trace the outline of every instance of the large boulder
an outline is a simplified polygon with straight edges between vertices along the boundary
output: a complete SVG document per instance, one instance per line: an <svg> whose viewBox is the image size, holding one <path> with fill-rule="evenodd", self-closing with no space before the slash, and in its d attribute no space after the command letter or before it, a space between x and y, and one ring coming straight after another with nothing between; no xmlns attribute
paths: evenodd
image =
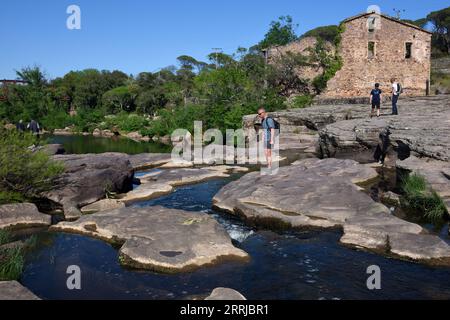
<svg viewBox="0 0 450 320"><path fill-rule="evenodd" d="M119 259L122 264L132 267L164 272L185 272L206 265L217 263L226 259L248 260L248 256L245 252L233 246L227 232L209 215L202 213L197 213L159 207L133 208L129 207L85 216L74 222L62 222L50 228L54 231L76 233L91 236L121 246L119 253Z"/></svg>
<svg viewBox="0 0 450 320"><path fill-rule="evenodd" d="M290 166L280 168L278 175L264 176L257 172L250 173L240 179L225 186L213 199L214 206L218 209L240 216L249 223L274 228L343 228L344 234L341 240L343 244L384 253L402 258L436 264L450 264L450 246L436 236L426 234L425 230L418 225L407 222L391 215L390 210L382 204L374 202L370 196L361 190L360 184L368 184L378 177L374 169L351 160L327 159L323 160L309 159L296 162Z"/></svg>
<svg viewBox="0 0 450 320"><path fill-rule="evenodd" d="M70 220L75 219L81 216L80 207L93 203L105 197L107 192L123 193L132 189L134 171L126 154L114 153L106 153L102 154L70 155L55 155L52 160L60 161L64 164L65 170L57 182L54 188L45 196L49 199L63 206L65 217Z"/></svg>
<svg viewBox="0 0 450 320"><path fill-rule="evenodd" d="M23 300L27 301L34 300L41 300L29 290L16 281L4 281L0 283L0 300Z"/></svg>
<svg viewBox="0 0 450 320"><path fill-rule="evenodd" d="M0 229L15 229L37 227L45 227L51 225L51 217L48 215L39 212L37 207L33 204L29 203L23 203L19 204L8 204L0 206Z"/></svg>

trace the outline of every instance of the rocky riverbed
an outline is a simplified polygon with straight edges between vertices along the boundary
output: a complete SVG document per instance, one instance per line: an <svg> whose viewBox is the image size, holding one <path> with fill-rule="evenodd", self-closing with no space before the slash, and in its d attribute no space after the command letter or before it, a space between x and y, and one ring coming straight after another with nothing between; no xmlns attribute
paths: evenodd
<svg viewBox="0 0 450 320"><path fill-rule="evenodd" d="M434 264L450 265L450 246L438 237L429 234L420 226L394 217L386 206L372 200L370 196L362 192L358 184L365 184L379 176L374 169L351 160L327 159L306 159L280 169L278 174L273 176L262 176L257 172L249 174L223 188L213 199L214 207L242 217L250 223L271 228L281 227L302 229L307 228L342 228L344 233L340 241L344 244L404 258Z"/></svg>
<svg viewBox="0 0 450 320"><path fill-rule="evenodd" d="M179 273L201 269L208 265L220 266L225 261L233 261L243 266L258 254L233 245L231 238L220 222L222 218L199 209L188 212L182 208L170 208L153 204L140 206L135 203L153 203L149 199L159 200L162 195L176 194L179 187L193 185L214 179L227 179L238 171L243 177L224 186L214 197L214 207L239 218L250 227L299 232L335 232L342 245L402 259L434 265L450 266L450 249L448 243L419 225L395 217L389 208L370 197L365 187L378 181L380 172L372 166L342 157L364 155L369 160L381 132L391 132L391 146L386 164L395 169L417 173L424 176L430 185L444 200L448 209L450 196L449 147L448 143L449 97L403 99L400 105L401 116L369 119L367 107L358 105L328 106L315 106L302 110L274 113L282 125L281 149L309 157L280 168L278 175L262 176L259 171L249 173L246 167L214 165L199 167L190 162L173 163L169 154L148 154L129 155L120 153L61 155L62 147L57 145L49 146L44 150L56 160L64 163L65 171L52 191L45 196L63 211L65 221L60 222L41 212L32 204L8 205L0 207L0 229L13 230L37 226L46 228L53 222L51 233L65 239L63 235L72 233L99 239L119 247L119 261L121 265L133 268L152 270L161 273ZM213 292L212 297L236 296L233 292L220 289ZM244 127L249 131L253 126L254 116L244 117ZM22 293L14 283L10 283L12 295L19 297ZM386 192L390 199L398 199L396 194ZM315 155L327 158L320 161Z"/></svg>

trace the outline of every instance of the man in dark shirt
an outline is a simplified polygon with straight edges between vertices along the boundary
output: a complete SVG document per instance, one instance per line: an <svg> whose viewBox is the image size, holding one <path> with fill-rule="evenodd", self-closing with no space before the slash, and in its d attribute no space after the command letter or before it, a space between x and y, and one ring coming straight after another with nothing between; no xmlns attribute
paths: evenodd
<svg viewBox="0 0 450 320"><path fill-rule="evenodd" d="M16 125L17 132L18 130L21 133L25 132L26 128L24 123L23 120L20 120Z"/></svg>
<svg viewBox="0 0 450 320"><path fill-rule="evenodd" d="M382 95L382 91L379 89L380 85L381 84L377 83L376 82L375 87L371 92L370 97L370 102L372 106L371 118L373 115L376 107L377 111L377 117L380 117L381 107Z"/></svg>

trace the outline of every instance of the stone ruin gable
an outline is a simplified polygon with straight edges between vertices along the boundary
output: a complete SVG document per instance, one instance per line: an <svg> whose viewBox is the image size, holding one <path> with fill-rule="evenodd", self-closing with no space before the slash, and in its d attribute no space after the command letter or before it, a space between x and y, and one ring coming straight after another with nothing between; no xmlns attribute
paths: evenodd
<svg viewBox="0 0 450 320"><path fill-rule="evenodd" d="M424 96L427 92L427 83L430 79L431 61L431 33L413 25L398 21L385 15L375 15L379 19L379 27L370 32L368 26L368 19L371 14L364 14L359 16L345 20L345 30L342 35L342 39L339 53L343 61L343 67L328 83L327 88L320 97L334 99L356 97L367 97L376 82L380 83L382 90L390 95L391 90L390 79L395 76L404 88L404 95L413 96ZM369 42L375 42L375 54L373 58L369 58ZM411 58L406 59L406 43L412 43Z"/></svg>
<svg viewBox="0 0 450 320"><path fill-rule="evenodd" d="M270 64L274 64L281 56L285 55L289 52L297 54L301 54L308 57L311 55L310 50L314 48L317 43L317 39L314 37L306 37L292 42L284 46L278 46L272 47L266 51L267 57L267 62ZM299 77L306 80L311 81L316 77L322 74L323 70L320 66L316 65L310 66L303 66L298 68L297 72ZM335 53L335 47L331 42L326 42L326 45L330 52Z"/></svg>

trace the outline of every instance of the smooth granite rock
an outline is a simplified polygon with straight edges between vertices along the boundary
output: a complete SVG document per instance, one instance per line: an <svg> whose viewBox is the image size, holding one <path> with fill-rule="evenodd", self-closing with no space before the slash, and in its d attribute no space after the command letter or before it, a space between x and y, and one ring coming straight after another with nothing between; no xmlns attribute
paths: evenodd
<svg viewBox="0 0 450 320"><path fill-rule="evenodd" d="M51 217L38 211L36 205L29 203L22 203L18 204L12 204L0 205L0 229L15 229L37 227L45 227L51 225Z"/></svg>
<svg viewBox="0 0 450 320"><path fill-rule="evenodd" d="M83 214L90 214L98 212L106 211L125 207L125 204L115 199L103 199L80 209Z"/></svg>
<svg viewBox="0 0 450 320"><path fill-rule="evenodd" d="M142 153L144 154L129 155L129 159L132 166L134 170L139 171L156 167L169 163L171 160L171 154L160 154L146 153Z"/></svg>
<svg viewBox="0 0 450 320"><path fill-rule="evenodd" d="M377 178L377 172L369 166L360 164L352 160L327 159L323 160L308 159L296 162L290 166L280 168L277 175L263 176L256 172L250 173L224 187L213 199L214 207L239 216L249 223L274 228L342 228L344 232L341 243L355 247L367 249L392 255L407 259L446 265L450 262L450 247L437 236L427 235L425 230L418 225L407 222L391 215L389 209L383 205L372 200L358 185L366 184ZM410 238L410 247L403 239Z"/></svg>
<svg viewBox="0 0 450 320"><path fill-rule="evenodd" d="M2 281L0 284L0 300L23 300L27 301L34 300L41 300L29 290L16 281Z"/></svg>
<svg viewBox="0 0 450 320"><path fill-rule="evenodd" d="M93 203L106 197L106 192L124 193L132 189L134 172L129 160L129 155L118 153L105 153L101 154L71 155L57 155L52 158L56 161L60 161L64 164L65 170L52 190L45 196L58 204L62 205L66 219L71 220L79 218L81 215L79 208Z"/></svg>
<svg viewBox="0 0 450 320"><path fill-rule="evenodd" d="M160 272L186 272L207 265L218 263L225 259L248 260L248 255L243 251L233 246L227 232L210 216L204 213L197 213L165 208L159 207L137 208L130 207L84 216L74 222L63 222L51 227L51 231L75 233L94 237L114 244L121 245L119 252L119 259L122 264L131 267L152 270Z"/></svg>
<svg viewBox="0 0 450 320"><path fill-rule="evenodd" d="M378 143L378 136L381 131L388 129L391 133L390 138L392 146L396 149L400 159L406 158L411 154L443 161L450 161L450 120L450 96L438 96L434 97L400 99L400 116L394 116L386 115L380 118L357 117L347 121L335 121L321 128L319 135L319 143L322 154L327 157L333 157L341 152L360 151L374 148Z"/></svg>

